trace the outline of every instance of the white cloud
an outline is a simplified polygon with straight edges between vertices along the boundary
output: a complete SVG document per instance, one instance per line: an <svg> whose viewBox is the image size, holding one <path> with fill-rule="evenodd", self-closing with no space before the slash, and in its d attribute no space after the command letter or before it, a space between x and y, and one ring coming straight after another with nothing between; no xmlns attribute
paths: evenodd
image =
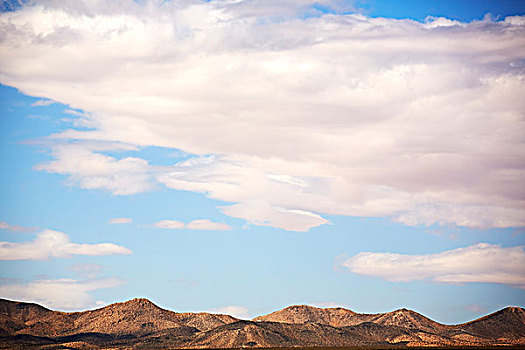
<svg viewBox="0 0 525 350"><path fill-rule="evenodd" d="M122 285L123 281L113 278L104 279L80 281L72 279L62 279L38 280L27 283L8 284L0 285L0 296L10 299L20 301L37 303L51 309L67 311L82 310L95 307L100 305L99 301L95 302L89 293L93 291L105 288L114 288Z"/></svg>
<svg viewBox="0 0 525 350"><path fill-rule="evenodd" d="M38 234L36 239L32 241L19 243L5 242L0 242L0 260L42 260L46 259L68 257L74 255L90 255L94 256L118 254L131 254L130 250L122 246L111 243L85 244L72 243L67 235L61 232L50 230L44 230Z"/></svg>
<svg viewBox="0 0 525 350"><path fill-rule="evenodd" d="M38 228L18 225L12 225L6 222L2 221L0 221L0 230L5 230L15 232L30 232L35 230Z"/></svg>
<svg viewBox="0 0 525 350"><path fill-rule="evenodd" d="M303 19L295 17L311 10L309 1L281 1L149 2L143 6L133 1L121 0L110 5L87 1L59 2L47 0L17 11L1 14L0 82L19 88L24 93L66 103L74 109L89 112L82 118L91 130L73 129L53 135L53 160L37 168L67 176L70 183L85 189L102 189L121 196L150 190L160 183L171 188L201 192L232 204L222 209L227 214L256 224L301 231L329 222L322 215L387 216L408 225L449 224L476 228L524 226L525 120L525 76L523 61L525 54L524 16L513 16L494 23L490 18L466 24L443 18L430 18L425 22L368 17L361 15L327 15ZM116 158L90 146L93 141L172 148L196 155L195 160L178 163L171 167L155 167L141 157ZM343 3L323 0L326 5L336 8ZM271 20L276 13L284 13L278 20Z"/></svg>
<svg viewBox="0 0 525 350"><path fill-rule="evenodd" d="M422 255L407 255L391 253L385 253L363 252L342 262L342 266L347 268L352 272L382 278L390 281L403 282L417 280L428 280L443 283L496 283L510 285L518 288L525 289L525 252L522 246L512 247L504 247L483 243L467 247L456 249L434 254Z"/></svg>
<svg viewBox="0 0 525 350"><path fill-rule="evenodd" d="M134 221L130 218L127 218L124 217L120 218L114 218L109 220L109 223L112 224L124 224L131 223Z"/></svg>
<svg viewBox="0 0 525 350"><path fill-rule="evenodd" d="M203 230L224 231L231 230L230 226L224 223L221 223L213 222L207 219L201 219L197 220L194 220L187 224L186 227L188 229L199 230Z"/></svg>
<svg viewBox="0 0 525 350"><path fill-rule="evenodd" d="M55 103L55 101L43 99L41 99L31 104L31 106L48 106L54 103Z"/></svg>
<svg viewBox="0 0 525 350"><path fill-rule="evenodd" d="M85 189L103 189L108 190L118 195L127 195L142 192L153 188L149 178L150 178L148 162L140 158L130 157L119 159L96 152L93 145L80 144L61 144L55 146L53 150L53 155L56 160L43 164L36 165L36 169L54 173L65 174L69 175L69 183ZM118 150L120 146L110 145L106 146L114 150Z"/></svg>
<svg viewBox="0 0 525 350"><path fill-rule="evenodd" d="M208 219L198 219L190 222L191 223L186 224L182 222L174 220L161 220L153 225L159 228L170 229L180 229L185 228L195 230L207 230L222 231L231 230L230 226L224 223L213 222Z"/></svg>
<svg viewBox="0 0 525 350"><path fill-rule="evenodd" d="M158 181L173 189L194 191L208 193L209 197L231 202L236 202L236 204L222 207L222 211L227 215L246 220L252 224L269 226L282 228L287 230L306 231L311 228L329 222L313 212L319 203L328 204L330 198L323 198L323 180L279 175L265 173L265 167L272 168L272 162L257 162L260 164L252 164L233 159L210 157L199 157L178 163L158 175Z"/></svg>
<svg viewBox="0 0 525 350"><path fill-rule="evenodd" d="M159 228L170 229L181 229L185 227L185 223L179 221L173 220L162 220L158 222L153 225L157 227Z"/></svg>
<svg viewBox="0 0 525 350"><path fill-rule="evenodd" d="M227 306L210 310L209 312L212 313L216 313L229 315L240 319L247 319L251 318L250 316L250 312L248 308L243 306L231 305L232 306Z"/></svg>

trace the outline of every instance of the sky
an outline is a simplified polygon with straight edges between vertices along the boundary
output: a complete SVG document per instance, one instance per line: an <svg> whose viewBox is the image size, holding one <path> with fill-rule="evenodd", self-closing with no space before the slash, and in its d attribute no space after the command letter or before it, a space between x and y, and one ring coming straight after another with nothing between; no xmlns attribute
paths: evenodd
<svg viewBox="0 0 525 350"><path fill-rule="evenodd" d="M0 297L37 303L58 311L86 310L142 296L160 306L177 312L202 311L226 313L247 319L296 304L330 307L339 306L363 313L385 312L405 307L447 324L466 322L507 306L525 306L525 1L316 1L201 0L157 1L38 0L1 2L0 22Z"/></svg>

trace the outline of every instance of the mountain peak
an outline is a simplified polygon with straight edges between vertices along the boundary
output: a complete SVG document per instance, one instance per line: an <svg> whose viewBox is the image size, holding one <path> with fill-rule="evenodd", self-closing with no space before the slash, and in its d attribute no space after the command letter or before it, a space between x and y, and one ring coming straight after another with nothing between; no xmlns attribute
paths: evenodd
<svg viewBox="0 0 525 350"><path fill-rule="evenodd" d="M297 311L316 310L320 310L320 308L308 305L302 304L300 305L292 305L285 308L282 310Z"/></svg>
<svg viewBox="0 0 525 350"><path fill-rule="evenodd" d="M329 325L336 327L353 324L356 324L350 320L356 313L350 310L338 307L339 308L322 308L306 305L293 305L267 315L255 318L254 321L266 321L292 324L319 323Z"/></svg>
<svg viewBox="0 0 525 350"><path fill-rule="evenodd" d="M509 306L505 308L500 311L515 313L516 313L520 314L525 313L525 310L523 308L515 306Z"/></svg>
<svg viewBox="0 0 525 350"><path fill-rule="evenodd" d="M111 310L118 310L141 311L161 309L161 308L148 299L144 298L135 298L127 301L110 304L97 310L102 310L106 309Z"/></svg>
<svg viewBox="0 0 525 350"><path fill-rule="evenodd" d="M150 299L144 298L135 298L130 300L129 300L122 303L124 305L131 305L144 306L148 305L149 306L158 306L149 300Z"/></svg>

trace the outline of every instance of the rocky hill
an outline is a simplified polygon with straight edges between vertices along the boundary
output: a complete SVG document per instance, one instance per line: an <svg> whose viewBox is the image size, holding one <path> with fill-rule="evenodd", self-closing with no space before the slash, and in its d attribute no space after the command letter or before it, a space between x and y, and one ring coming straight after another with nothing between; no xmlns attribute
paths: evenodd
<svg viewBox="0 0 525 350"><path fill-rule="evenodd" d="M367 321L358 317L359 314L347 309L341 308L320 308L304 305L294 305L264 316L260 316L254 319L254 321L263 321L295 324L308 323L319 323L337 327L348 326L357 324Z"/></svg>
<svg viewBox="0 0 525 350"><path fill-rule="evenodd" d="M163 309L146 299L135 299L122 303L113 304L96 310L68 313L53 311L36 304L17 302L0 299L0 349L148 349L193 348L286 347L399 346L485 346L506 345L525 346L525 311L518 307L509 307L476 320L461 325L443 325L413 311L404 309L378 314L360 314L344 308L318 308L304 305L292 306L268 315L258 317L251 321L242 320L226 315L203 313L179 313Z"/></svg>
<svg viewBox="0 0 525 350"><path fill-rule="evenodd" d="M264 316L260 316L254 319L256 321L265 321L285 323L319 323L329 325L335 327L341 327L357 325L366 322L370 322L382 325L393 325L413 329L435 332L443 329L443 325L433 321L418 313L407 309L402 309L387 313L373 314L360 314L344 308L320 308L304 305L300 305L289 307Z"/></svg>

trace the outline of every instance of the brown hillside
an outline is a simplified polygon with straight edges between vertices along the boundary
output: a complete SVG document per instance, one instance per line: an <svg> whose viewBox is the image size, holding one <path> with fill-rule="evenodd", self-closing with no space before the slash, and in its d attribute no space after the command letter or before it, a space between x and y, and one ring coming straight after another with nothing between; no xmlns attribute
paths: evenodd
<svg viewBox="0 0 525 350"><path fill-rule="evenodd" d="M231 316L205 313L178 313L161 308L146 299L134 299L126 302L113 304L96 310L68 313L53 311L38 305L0 299L0 349L114 349L218 348L247 347L338 347L367 346L378 347L399 346L403 347L466 346L476 347L500 345L525 346L525 311L518 307L509 307L471 322L454 326L442 325L413 311L404 309L378 314L359 314L343 308L317 308L303 305L290 307L250 321L241 321Z"/></svg>
<svg viewBox="0 0 525 350"><path fill-rule="evenodd" d="M381 325L391 325L398 326L410 329L416 329L431 332L439 332L449 328L446 326L431 320L428 318L414 311L405 309L400 309L387 313L374 315L374 317L369 321Z"/></svg>
<svg viewBox="0 0 525 350"><path fill-rule="evenodd" d="M356 325L365 322L371 322L383 325L391 325L434 332L443 330L447 327L431 320L424 316L413 311L405 309L401 309L387 313L373 314L360 314L344 308L320 308L304 305L291 306L264 316L257 317L253 321L265 321L295 324L301 324L310 322L328 325L335 327L343 327Z"/></svg>
<svg viewBox="0 0 525 350"><path fill-rule="evenodd" d="M93 333L91 332L110 334L137 334L150 332L170 328L176 328L184 326L177 319L177 313L163 309L146 299L134 299L126 302L112 304L102 308L90 311L74 313L70 314L74 320L71 329L67 334L80 333Z"/></svg>
<svg viewBox="0 0 525 350"><path fill-rule="evenodd" d="M342 308L321 308L305 305L298 305L294 306L291 306L264 316L260 316L252 320L257 321L277 322L294 324L315 323L319 323L336 327L348 326L364 322L356 318L356 313L350 310Z"/></svg>
<svg viewBox="0 0 525 350"><path fill-rule="evenodd" d="M503 344L510 344L518 341L525 345L525 309L518 307L508 307L473 321L461 325L453 326L453 332L466 333L487 339L496 339Z"/></svg>

